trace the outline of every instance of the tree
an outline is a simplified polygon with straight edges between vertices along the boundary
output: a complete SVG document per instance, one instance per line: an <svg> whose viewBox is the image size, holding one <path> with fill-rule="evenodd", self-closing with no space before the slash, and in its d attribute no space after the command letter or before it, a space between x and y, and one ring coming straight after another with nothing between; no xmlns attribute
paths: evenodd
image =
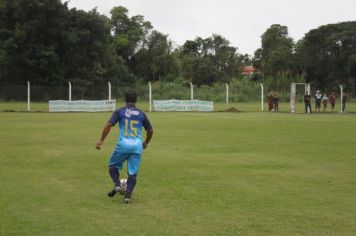
<svg viewBox="0 0 356 236"><path fill-rule="evenodd" d="M304 63L303 65L305 68L307 81L312 82L316 87L321 88L331 89L335 90L338 86L338 84L355 84L354 65L354 54L356 54L356 40L355 36L356 32L356 21L351 22L346 22L321 26L308 32L303 39L302 49L300 55Z"/></svg>
<svg viewBox="0 0 356 236"><path fill-rule="evenodd" d="M147 39L146 46L136 53L133 58L134 70L135 74L140 78L142 78L146 81L153 81L163 79L163 80L170 76L177 76L177 67L172 55L172 43L168 40L168 36L154 30Z"/></svg>
<svg viewBox="0 0 356 236"><path fill-rule="evenodd" d="M61 57L63 53L62 49L65 43L63 32L67 25L68 21L66 17L68 12L67 5L58 0L2 0L0 7L0 59L1 69L0 76L2 84L23 84L28 80L38 84L58 84L63 76L63 69L61 66Z"/></svg>
<svg viewBox="0 0 356 236"><path fill-rule="evenodd" d="M348 72L350 76L350 77L355 79L356 77L356 54L351 54L348 59Z"/></svg>
<svg viewBox="0 0 356 236"><path fill-rule="evenodd" d="M261 54L259 55L261 59L260 65L263 71L266 76L271 76L275 78L278 74L283 76L287 73L290 73L293 55L293 45L294 47L293 39L288 36L288 27L277 24L275 24L266 30L266 32L261 36L262 42L262 50L257 52Z"/></svg>
<svg viewBox="0 0 356 236"><path fill-rule="evenodd" d="M94 9L88 12L74 9L69 10L66 3L62 4L60 0L2 0L0 7L0 83L9 85L24 84L28 80L37 85L54 86L66 84L69 79L78 85L91 86L110 79L114 83L124 78L128 78L128 72L125 64L116 54L110 43L111 39L111 27L109 19L105 16L100 14Z"/></svg>
<svg viewBox="0 0 356 236"><path fill-rule="evenodd" d="M259 70L262 70L262 48L258 48L254 53L253 60L252 58L252 63L255 68Z"/></svg>
<svg viewBox="0 0 356 236"><path fill-rule="evenodd" d="M130 66L130 61L133 56L141 49L145 47L147 41L147 37L150 32L153 28L150 22L144 20L144 17L139 15L133 16L130 18L128 15L128 11L125 7L119 6L120 7L115 7L110 11L111 15L111 20L113 35L113 45L118 55L122 57Z"/></svg>
<svg viewBox="0 0 356 236"><path fill-rule="evenodd" d="M113 83L117 83L116 81L125 76L119 73L113 73L113 71L119 71L118 67L122 66L123 63L119 61L113 50L110 46L110 28L109 19L105 16L101 15L94 9L88 12L83 11L81 10L71 9L69 13L70 20L69 27L65 32L66 37L65 52L63 60L66 80L74 81L78 85L86 85L84 86L94 85L106 81L110 78Z"/></svg>
<svg viewBox="0 0 356 236"><path fill-rule="evenodd" d="M247 60L248 57L238 54L235 47L230 46L230 42L221 36L214 34L213 36L205 39L198 37L193 41L188 39L181 48L180 51L180 59L182 63L181 70L182 70L182 74L186 79L188 81L198 85L206 84L207 85L217 82L226 82L239 74L244 60Z"/></svg>
<svg viewBox="0 0 356 236"><path fill-rule="evenodd" d="M214 56L214 64L218 67L219 71L219 75L220 74L224 75L222 76L224 77L219 79L220 81L227 82L239 72L239 67L241 66L239 62L241 62L246 59L243 55L239 55L235 52L238 50L234 47L229 46L230 42L221 36L219 35L214 34L212 37L212 47L210 48L213 56Z"/></svg>

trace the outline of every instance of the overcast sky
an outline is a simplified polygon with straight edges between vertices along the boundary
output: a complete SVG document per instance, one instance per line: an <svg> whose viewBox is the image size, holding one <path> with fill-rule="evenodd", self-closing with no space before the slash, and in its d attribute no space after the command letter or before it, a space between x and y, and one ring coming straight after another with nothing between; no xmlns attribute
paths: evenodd
<svg viewBox="0 0 356 236"><path fill-rule="evenodd" d="M69 0L69 8L75 7L77 9L90 10L96 7L100 13L110 16L110 11L113 6L123 6L127 8L129 12L129 16L138 15L143 15L146 21L150 21L155 29L165 34L168 34L170 39L180 46L187 40L192 40L198 36L204 38L210 37L214 33L220 34L230 41L233 46L237 47L239 53L246 53L253 55L254 51L261 46L261 35L273 24L279 24L287 26L289 30L289 35L296 41L300 39L310 30L325 24L356 20L356 0Z"/></svg>

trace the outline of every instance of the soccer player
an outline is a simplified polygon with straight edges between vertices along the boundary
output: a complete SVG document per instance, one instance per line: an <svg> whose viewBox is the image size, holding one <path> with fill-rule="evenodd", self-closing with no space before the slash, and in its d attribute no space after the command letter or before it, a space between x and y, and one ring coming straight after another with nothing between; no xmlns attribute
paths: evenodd
<svg viewBox="0 0 356 236"><path fill-rule="evenodd" d="M111 156L109 163L109 173L114 184L114 189L108 193L108 197L113 197L117 192L121 192L120 173L123 163L127 160L127 173L128 171L127 187L124 198L124 203L129 203L131 199L131 195L135 187L137 174L140 166L143 149L146 149L153 135L153 130L149 120L144 112L136 108L135 104L137 100L137 94L132 91L125 95L126 106L123 107L115 111L104 128L100 139L96 145L96 149L100 150L101 145L103 144L106 137L110 131L111 127L118 123L119 123L119 135L117 144ZM142 142L142 127L144 127L146 131L146 137L144 142Z"/></svg>

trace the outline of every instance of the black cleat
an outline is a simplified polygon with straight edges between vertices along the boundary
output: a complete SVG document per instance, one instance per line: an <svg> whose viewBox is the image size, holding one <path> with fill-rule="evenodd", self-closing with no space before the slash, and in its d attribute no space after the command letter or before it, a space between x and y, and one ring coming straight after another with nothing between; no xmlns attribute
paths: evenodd
<svg viewBox="0 0 356 236"><path fill-rule="evenodd" d="M131 193L127 192L126 191L124 198L124 204L126 204L130 203L131 199Z"/></svg>
<svg viewBox="0 0 356 236"><path fill-rule="evenodd" d="M115 196L116 193L120 191L120 187L117 186L107 194L109 196L107 197L111 197Z"/></svg>

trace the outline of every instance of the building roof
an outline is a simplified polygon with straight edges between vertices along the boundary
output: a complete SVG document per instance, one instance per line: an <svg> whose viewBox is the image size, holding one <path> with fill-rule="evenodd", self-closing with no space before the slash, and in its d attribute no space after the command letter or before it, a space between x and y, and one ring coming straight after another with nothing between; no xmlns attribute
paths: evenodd
<svg viewBox="0 0 356 236"><path fill-rule="evenodd" d="M242 74L246 75L253 74L255 72L256 72L257 69L255 67L251 66L244 66L242 73Z"/></svg>

